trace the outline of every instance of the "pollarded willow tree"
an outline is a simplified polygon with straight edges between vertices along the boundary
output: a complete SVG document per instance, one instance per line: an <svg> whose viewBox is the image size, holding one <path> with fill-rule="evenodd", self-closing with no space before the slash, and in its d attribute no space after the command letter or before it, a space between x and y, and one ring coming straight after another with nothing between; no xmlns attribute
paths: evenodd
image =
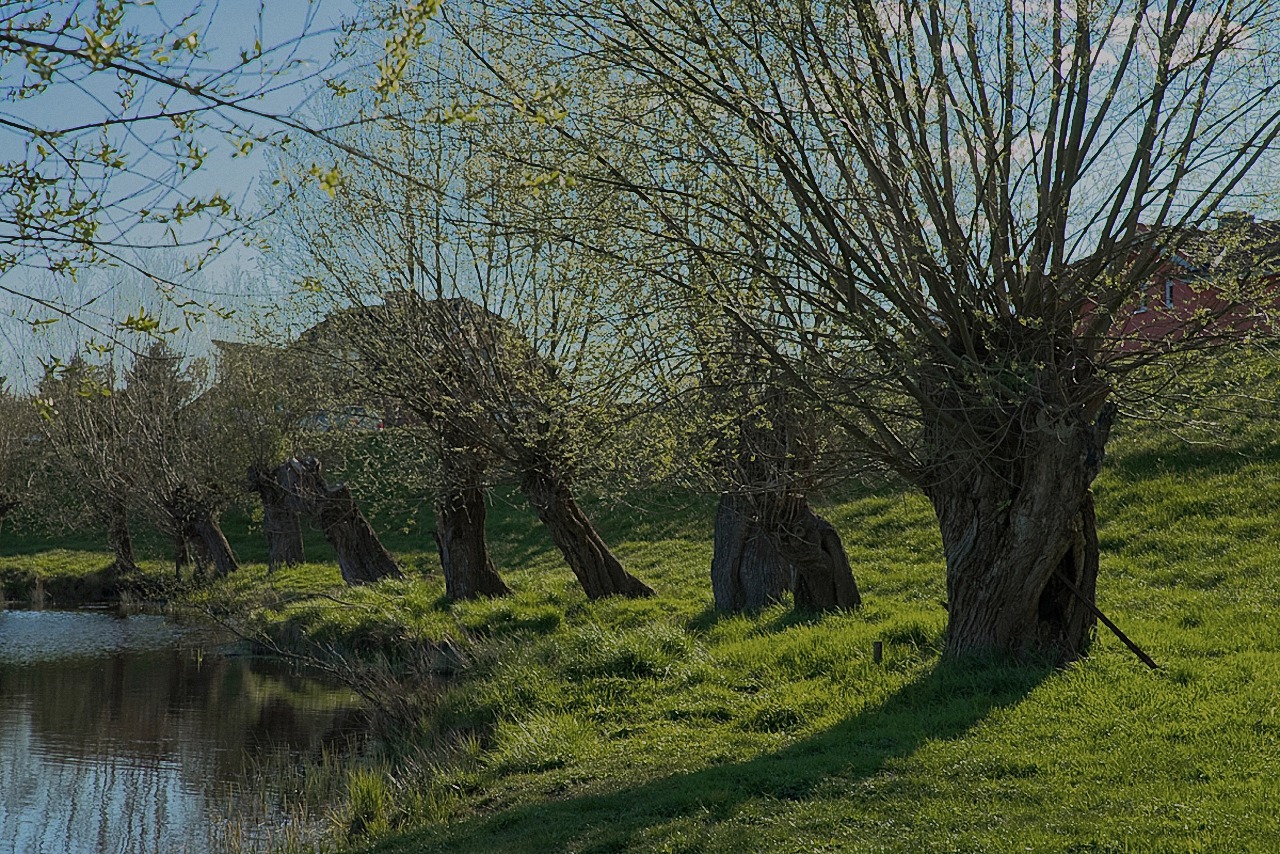
<svg viewBox="0 0 1280 854"><path fill-rule="evenodd" d="M83 526L105 528L113 559L108 576L111 583L136 571L129 501L132 489L132 469L128 456L123 451L128 433L127 420L121 417L120 403L111 393L116 374L110 364L92 363L77 355L61 366L48 368L37 387L35 399L27 404L41 416L26 450L30 469L25 499L33 516L44 525L74 529Z"/></svg>
<svg viewBox="0 0 1280 854"><path fill-rule="evenodd" d="M582 481L638 463L641 455L618 452L636 419L636 361L626 358L638 341L624 320L634 309L636 294L598 253L580 251L553 234L587 210L620 216L617 196L591 187L581 192L552 173L534 174L511 166L508 155L521 148L536 120L504 110L495 121L474 122L463 104L475 90L459 83L479 67L456 47L439 43L439 54L425 55L407 70L392 115L372 115L351 130L350 145L359 150L377 149L395 170L350 169L329 200L281 182L288 215L279 221L278 254L328 317L313 329L316 356L335 362L356 402L394 412L430 435L436 458L434 512L447 594L455 599L508 592L489 555L484 533L488 488L498 481L513 483L523 492L588 596L648 596L650 588L625 570L576 499ZM343 109L359 111L360 98L348 98Z"/></svg>
<svg viewBox="0 0 1280 854"><path fill-rule="evenodd" d="M128 473L128 505L173 538L176 547L175 562L179 574L184 563L193 556L197 569L224 576L238 568L237 560L220 526L219 515L240 493L239 483L245 469L249 450L241 440L231 411L217 411L215 399L207 393L206 364L175 351L162 341L155 341L122 371L123 386L111 394L121 436L111 451L117 455L114 465Z"/></svg>
<svg viewBox="0 0 1280 854"><path fill-rule="evenodd" d="M947 558L947 654L1049 652L1067 660L1084 653L1090 641L1098 551L1091 483L1100 468L1113 409L1130 371L1164 352L1223 340L1207 313L1188 318L1185 333L1154 345L1124 340L1120 321L1172 254L1219 208L1237 203L1269 169L1280 124L1280 7L1265 0L893 0L876 3L742 0L732 3L541 0L518 6L555 35L528 75L509 79L506 92L525 92L529 76L592 81L591 97L565 93L554 132L578 150L576 179L617 188L649 212L652 244L685 261L649 267L673 291L687 287L689 267L794 389L831 413L864 455L900 473L931 498ZM765 290L773 310L763 317L743 310L736 284L746 273ZM480 42L497 77L510 64ZM1250 282L1236 280L1224 292L1239 303Z"/></svg>

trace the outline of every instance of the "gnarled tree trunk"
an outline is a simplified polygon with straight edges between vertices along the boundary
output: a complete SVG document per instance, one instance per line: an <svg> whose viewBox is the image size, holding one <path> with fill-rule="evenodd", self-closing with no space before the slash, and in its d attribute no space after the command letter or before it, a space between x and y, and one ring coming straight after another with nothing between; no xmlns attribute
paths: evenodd
<svg viewBox="0 0 1280 854"><path fill-rule="evenodd" d="M290 502L288 493L283 485L287 463L270 472L255 466L248 470L248 484L250 489L259 495L263 508L263 533L268 546L270 572L282 567L302 563L305 559L301 519L295 504Z"/></svg>
<svg viewBox="0 0 1280 854"><path fill-rule="evenodd" d="M349 585L369 583L388 577L399 578L403 575L394 559L382 544L357 505L348 487L344 484L330 486L324 481L321 463L317 458L309 457L291 459L285 466L282 482L297 509L313 517L334 549L343 579Z"/></svg>
<svg viewBox="0 0 1280 854"><path fill-rule="evenodd" d="M112 568L113 582L120 576L136 573L138 569L135 560L127 512L123 501L111 499L108 511L108 541L114 557Z"/></svg>
<svg viewBox="0 0 1280 854"><path fill-rule="evenodd" d="M791 580L792 567L779 551L775 540L760 523L756 509L750 498L742 493L726 492L721 495L715 519L711 580L716 610L725 613L753 612L780 601Z"/></svg>
<svg viewBox="0 0 1280 854"><path fill-rule="evenodd" d="M484 526L487 509L484 489L477 487L465 487L443 491L438 495L434 505L437 529L435 535L446 586L446 598L457 601L481 597L498 597L507 595L511 592L498 573L487 549Z"/></svg>
<svg viewBox="0 0 1280 854"><path fill-rule="evenodd" d="M716 519L712 582L718 611L753 610L778 599L783 584L792 591L796 607L806 609L854 608L862 604L853 574L837 530L811 510L804 490L812 483L815 462L813 428L784 387L771 379L756 377L740 384L730 405L740 408L734 432L722 439L727 469L738 488L722 496Z"/></svg>
<svg viewBox="0 0 1280 854"><path fill-rule="evenodd" d="M467 448L461 437L445 433L440 448L440 465L445 486L435 498L435 543L440 553L440 567L444 572L444 596L455 601L483 597L501 597L510 593L489 556L489 545L485 542L484 523L488 509L485 505L484 462L474 449Z"/></svg>
<svg viewBox="0 0 1280 854"><path fill-rule="evenodd" d="M238 568L238 563L218 521L211 511L205 510L192 520L188 530L188 536L196 544L197 554L210 566L218 577L226 576Z"/></svg>
<svg viewBox="0 0 1280 854"><path fill-rule="evenodd" d="M827 520L814 513L802 493L762 490L753 494L731 493L723 494L717 514L712 569L712 583L717 609L729 613L757 609L778 600L782 589L791 589L796 608L822 610L859 607L862 601L839 533Z"/></svg>
<svg viewBox="0 0 1280 854"><path fill-rule="evenodd" d="M543 468L533 468L523 475L521 487L540 520L546 525L552 538L590 600L612 595L640 597L653 595L652 589L626 571L609 549L588 518L575 502L569 485L563 477Z"/></svg>
<svg viewBox="0 0 1280 854"><path fill-rule="evenodd" d="M483 464L476 453L446 438L441 457L445 486L435 500L436 538L448 599L457 601L481 597L497 597L507 595L511 592L499 575L487 549L485 522L487 513L485 489L482 484Z"/></svg>
<svg viewBox="0 0 1280 854"><path fill-rule="evenodd" d="M793 568L792 589L796 608L825 610L860 607L861 599L849 561L838 532L830 522L813 512L803 494L788 494L782 498L781 515L773 529L778 550Z"/></svg>
<svg viewBox="0 0 1280 854"><path fill-rule="evenodd" d="M950 656L997 653L1020 658L1048 654L1062 663L1086 655L1096 621L1093 610L1070 590L1063 578L1093 602L1099 565L1099 552L1091 484L1100 465L1113 411L1106 408L1095 422L1024 433L1006 466L991 460L945 472L926 488L939 521L947 564L948 620L945 649Z"/></svg>
<svg viewBox="0 0 1280 854"><path fill-rule="evenodd" d="M196 497L187 489L179 487L170 498L170 510L181 540L188 546L193 546L198 570L202 572L210 566L217 577L223 577L238 569L238 563L212 508L207 502Z"/></svg>

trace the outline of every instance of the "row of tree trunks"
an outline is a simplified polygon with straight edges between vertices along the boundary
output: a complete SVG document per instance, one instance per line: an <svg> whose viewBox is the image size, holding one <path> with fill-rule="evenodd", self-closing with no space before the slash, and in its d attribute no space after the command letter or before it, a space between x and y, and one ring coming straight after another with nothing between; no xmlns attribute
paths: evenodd
<svg viewBox="0 0 1280 854"><path fill-rule="evenodd" d="M392 556L381 544L345 485L326 485L319 459L308 457L288 461L271 473L256 469L249 472L249 487L258 493L264 506L264 526L273 568L303 560L300 513L314 517L337 554L340 569L347 584L359 584L402 575ZM446 585L446 596L452 601L509 595L510 590L499 575L488 551L485 535L486 493L482 482L483 464L476 452L448 446L442 454L446 483L457 485L441 492L435 500L436 538ZM566 479L541 468L528 473L522 482L524 492L589 598L652 595L652 589L625 571L576 502Z"/></svg>
<svg viewBox="0 0 1280 854"><path fill-rule="evenodd" d="M711 575L716 610L726 613L753 612L781 600L784 590L791 590L796 608L819 610L857 607L862 603L852 570L837 530L825 519L813 512L803 495L761 492L752 496L738 492L722 493L716 517Z"/></svg>
<svg viewBox="0 0 1280 854"><path fill-rule="evenodd" d="M281 567L299 564L305 561L301 516L291 499L283 480L284 466L271 471L256 467L249 468L248 483L250 489L259 495L263 509L263 532L268 546L269 570L273 572Z"/></svg>
<svg viewBox="0 0 1280 854"><path fill-rule="evenodd" d="M576 503L567 479L545 467L535 467L525 472L521 480L521 488L540 521L547 527L553 541L590 600L615 595L631 597L653 596L653 590L625 570L597 532L590 520Z"/></svg>
<svg viewBox="0 0 1280 854"><path fill-rule="evenodd" d="M296 511L305 513L314 519L335 551L343 579L349 586L374 582L384 578L401 578L402 574L393 557L382 544L358 506L349 488L344 484L330 485L325 482L320 461L313 456L289 459L281 468L278 477Z"/></svg>

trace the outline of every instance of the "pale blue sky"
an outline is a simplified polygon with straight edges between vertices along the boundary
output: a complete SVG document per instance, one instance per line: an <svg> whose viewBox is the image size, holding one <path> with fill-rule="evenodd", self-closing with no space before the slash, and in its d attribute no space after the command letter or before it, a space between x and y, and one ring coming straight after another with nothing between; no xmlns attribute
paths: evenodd
<svg viewBox="0 0 1280 854"><path fill-rule="evenodd" d="M235 65L241 52L259 42L279 64L297 62L278 79L284 85L251 105L265 112L296 116L305 113L308 97L322 86L316 75L329 63L337 24L360 9L356 0L223 0L198 4L181 0L160 0L151 8L131 8L126 23L146 32L169 30L178 38L193 33L210 54L192 66L193 77ZM91 271L72 284L43 272L38 257L26 268L17 268L0 276L0 283L17 291L55 297L65 304L82 307L86 318L100 324L160 303L143 275L126 268ZM116 80L100 74L82 84L63 83L25 101L0 102L0 120L17 121L47 129L90 126L117 116ZM35 335L28 321L53 315L9 294L0 294L0 374L19 382L40 369L36 359L54 353L65 357L88 332L64 320ZM201 197L218 191L247 213L257 210L255 186L267 166L260 146L246 156L233 156L235 148L221 133L202 133L197 143L209 151L203 166L182 184L184 191ZM112 143L121 148L132 168L147 176L161 174L172 165L172 122L139 122L113 134ZM254 253L234 245L188 285L195 294L230 304L242 299L257 271ZM162 274L181 269L180 252L125 252L137 265ZM0 161L22 156L27 135L0 126ZM216 323L195 331L190 338L193 349L207 348L207 338L231 334L226 324ZM160 209L175 198L153 189L142 200L132 199L131 206ZM113 178L112 194L124 198L142 189L142 183ZM153 227L128 234L130 242L153 244L165 238ZM54 15L67 15L79 8L92 15L92 3L52 3ZM11 86L20 64L10 62L0 68L0 85ZM149 110L163 90L155 90L148 99L138 98L136 110ZM199 240L203 231L187 227L177 233L181 241ZM275 130L269 121L257 120L254 130ZM247 78L239 88L242 92L259 84Z"/></svg>

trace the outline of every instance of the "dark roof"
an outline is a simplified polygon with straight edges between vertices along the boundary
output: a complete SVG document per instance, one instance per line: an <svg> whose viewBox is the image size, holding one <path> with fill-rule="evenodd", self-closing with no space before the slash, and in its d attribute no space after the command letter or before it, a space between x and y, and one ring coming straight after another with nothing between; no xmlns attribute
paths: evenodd
<svg viewBox="0 0 1280 854"><path fill-rule="evenodd" d="M1250 214L1242 212L1228 212L1220 215L1215 228L1207 230L1197 229L1184 234L1177 247L1177 253L1191 265L1193 273L1203 276L1228 276L1232 278L1270 277L1280 274L1280 221L1268 220L1257 220Z"/></svg>

